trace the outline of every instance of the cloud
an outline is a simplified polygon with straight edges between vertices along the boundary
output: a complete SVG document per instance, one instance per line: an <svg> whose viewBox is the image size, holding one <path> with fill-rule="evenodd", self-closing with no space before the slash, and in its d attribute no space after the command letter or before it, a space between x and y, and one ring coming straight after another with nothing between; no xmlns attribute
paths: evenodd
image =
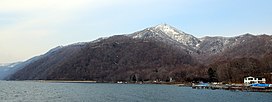
<svg viewBox="0 0 272 102"><path fill-rule="evenodd" d="M109 5L117 3L119 3L125 0L116 0L112 1L108 0L1 0L0 3L0 12L7 12L5 11L12 12L20 12L37 11L42 10L46 11L50 11L69 10L74 10L83 7L89 6L93 8L101 7L102 6Z"/></svg>
<svg viewBox="0 0 272 102"><path fill-rule="evenodd" d="M206 0L208 1L194 0L173 0L169 1L163 0L0 0L0 63L16 59L19 60L29 58L34 55L38 55L44 53L50 49L59 45L66 45L76 42L93 40L99 37L108 36L114 34L127 33L160 23L167 23L174 24L173 26L184 29L186 32L194 34L200 33L209 34L211 33L220 34L228 29L235 29L234 26L238 26L236 32L241 31L241 21L250 22L246 24L252 26L252 21L258 22L252 29L265 31L269 30L261 25L266 25L269 27L271 20L267 20L272 16L265 13L270 14L271 10L267 10L263 7L270 7L268 4L261 7L249 8L242 5L236 6L245 2L239 3L226 1ZM245 21L244 12L240 14L241 10L239 9L234 9L235 7L244 8L249 11L259 8L259 11L269 11L260 14L259 12L254 12L257 16L247 16ZM241 15L239 19L236 17L232 17L235 11ZM251 18L260 18L260 15L262 20L258 19L258 20ZM246 27L246 31L250 27ZM233 32L228 30L228 33ZM256 3L252 3L254 6ZM218 25L220 21L220 27ZM264 24L260 24L261 21ZM225 25L227 27L221 27ZM251 15L252 13L247 14Z"/></svg>
<svg viewBox="0 0 272 102"><path fill-rule="evenodd" d="M0 11L18 12L18 11L22 12L23 11L27 11L44 10L58 10L73 9L78 7L79 6L86 4L87 1L88 3L88 0L1 0L0 3Z"/></svg>
<svg viewBox="0 0 272 102"><path fill-rule="evenodd" d="M33 56L38 55L44 53L51 48L60 45L65 35L60 33L60 28L64 27L76 18L79 18L78 12L87 11L92 11L118 3L122 2L124 0L116 0L112 1L106 0L0 0L0 23L0 41L0 62L11 62L15 61L24 60Z"/></svg>
<svg viewBox="0 0 272 102"><path fill-rule="evenodd" d="M67 2L70 0L0 0L0 15L5 15L0 17L0 21L6 22L1 24L0 25L0 45L1 53L0 58L1 56L0 62L9 62L14 61L23 60L32 56L37 55L43 53L50 48L57 45L50 45L50 42L45 42L45 39L49 39L57 34L56 30L58 26L62 24L63 22L67 22L72 17L73 13L79 10L87 4L88 0L72 0L75 2ZM44 44L47 43L48 45Z"/></svg>

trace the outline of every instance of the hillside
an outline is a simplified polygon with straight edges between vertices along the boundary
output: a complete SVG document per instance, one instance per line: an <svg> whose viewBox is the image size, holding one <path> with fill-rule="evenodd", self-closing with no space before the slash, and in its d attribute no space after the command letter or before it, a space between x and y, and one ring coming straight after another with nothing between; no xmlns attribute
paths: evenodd
<svg viewBox="0 0 272 102"><path fill-rule="evenodd" d="M118 35L106 38L102 38L91 42L76 44L55 48L36 60L29 63L20 70L10 76L9 79L14 80L31 80L35 79L50 80L85 80L108 81L116 81L120 80L127 81L160 80L167 81L170 77L177 81L209 80L207 70L212 68L216 73L216 78L218 81L239 82L245 76L253 75L264 76L272 71L272 61L271 57L272 53L272 36L266 35L260 35L256 36L248 34L234 37L209 37L197 38L192 35L186 33L166 24L162 24L144 29L131 34L122 35Z"/></svg>
<svg viewBox="0 0 272 102"><path fill-rule="evenodd" d="M47 57L43 58L19 71L10 78L13 79L27 80L32 79L50 79L73 80L105 80L109 81L116 80L131 80L131 77L134 76L140 77L147 80L151 78L153 73L169 74L169 71L183 65L195 65L196 63L194 59L188 54L184 51L179 49L174 46L170 46L164 43L151 40L132 39L132 38L125 36L114 36L96 43L89 43L85 45L78 51L74 55L69 52L64 53L61 51L72 51L66 49L70 47L67 47L62 49ZM151 73L149 74L143 74L145 73Z"/></svg>

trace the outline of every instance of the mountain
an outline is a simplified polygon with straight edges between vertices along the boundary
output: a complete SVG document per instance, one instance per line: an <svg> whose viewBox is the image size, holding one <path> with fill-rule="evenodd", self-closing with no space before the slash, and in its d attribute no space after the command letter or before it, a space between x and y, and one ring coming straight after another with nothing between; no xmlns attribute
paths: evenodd
<svg viewBox="0 0 272 102"><path fill-rule="evenodd" d="M25 80L32 79L50 79L73 80L98 80L102 81L123 80L131 80L131 76L138 76L144 79L151 76L143 76L142 73L154 73L154 71L160 72L170 70L179 66L188 65L193 65L197 63L194 60L190 55L185 52L174 46L170 46L164 43L153 40L134 39L123 35L115 36L93 43L88 43L81 46L76 45L64 47L37 61L27 66L23 69L19 71L10 78L13 79L21 79Z"/></svg>
<svg viewBox="0 0 272 102"><path fill-rule="evenodd" d="M114 81L121 80L125 81L154 80L169 80L170 77L178 81L208 80L207 69L211 68L217 71L218 76L218 80L225 81L236 81L244 75L257 75L271 71L271 60L270 56L272 55L272 36L266 35L262 35L256 36L248 34L234 37L209 37L197 38L192 35L181 31L167 24L161 24L156 26L144 29L131 34L117 35L105 38L101 38L91 42L79 43L55 48L26 64L8 78L12 80L36 80L40 79L45 80L85 80L108 81ZM232 70L232 74L237 74L236 72L240 74L239 78L231 80L227 80L231 78L224 76L226 72L227 67L233 63L232 69L238 70L243 67L243 71L237 71ZM250 73L249 72L257 68L262 69L259 74L254 72ZM233 64L237 62L245 64L241 65ZM251 65L252 64L256 67L244 68ZM242 60L247 60L246 62ZM252 63L247 63L248 61Z"/></svg>

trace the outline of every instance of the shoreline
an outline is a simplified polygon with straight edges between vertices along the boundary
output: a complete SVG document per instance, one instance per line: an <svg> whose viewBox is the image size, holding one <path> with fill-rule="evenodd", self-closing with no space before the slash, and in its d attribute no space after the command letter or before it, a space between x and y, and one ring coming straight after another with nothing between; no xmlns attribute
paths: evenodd
<svg viewBox="0 0 272 102"><path fill-rule="evenodd" d="M97 83L97 81L78 81L80 80L76 81L64 80L36 80L36 82L50 83Z"/></svg>
<svg viewBox="0 0 272 102"><path fill-rule="evenodd" d="M226 90L235 91L252 92L272 92L272 88L270 86L269 88L255 87L235 85L228 86L221 84L223 85L211 85L205 86L197 85L193 85L189 83L179 82L124 82L120 83L116 82L100 82L88 80L0 80L1 81L13 81L30 82L47 83L95 83L116 84L139 84L139 85L143 84L160 85L167 85L181 87L191 87L193 89L203 89L220 90Z"/></svg>
<svg viewBox="0 0 272 102"><path fill-rule="evenodd" d="M0 80L3 81L21 81L30 82L34 82L49 83L97 83L97 81L94 81L88 80L89 81L85 80L87 81L83 80L85 81L77 80Z"/></svg>
<svg viewBox="0 0 272 102"><path fill-rule="evenodd" d="M191 84L187 82L188 83L184 82L149 82L151 81L143 82L123 82L119 83L118 81L116 82L103 82L99 81L85 80L0 80L3 81L18 81L33 82L48 83L102 83L117 84L152 84L157 85L155 84L162 85L171 85L178 86L181 87L179 86L187 87L185 86L190 87L191 85Z"/></svg>

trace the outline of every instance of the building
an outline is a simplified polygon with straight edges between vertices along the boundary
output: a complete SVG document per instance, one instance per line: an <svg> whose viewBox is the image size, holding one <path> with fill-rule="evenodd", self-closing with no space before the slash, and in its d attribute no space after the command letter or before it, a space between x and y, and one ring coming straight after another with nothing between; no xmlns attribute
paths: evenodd
<svg viewBox="0 0 272 102"><path fill-rule="evenodd" d="M262 83L266 83L266 79L261 77L256 77L248 76L250 77L245 77L244 79L244 83L247 84L251 84Z"/></svg>

